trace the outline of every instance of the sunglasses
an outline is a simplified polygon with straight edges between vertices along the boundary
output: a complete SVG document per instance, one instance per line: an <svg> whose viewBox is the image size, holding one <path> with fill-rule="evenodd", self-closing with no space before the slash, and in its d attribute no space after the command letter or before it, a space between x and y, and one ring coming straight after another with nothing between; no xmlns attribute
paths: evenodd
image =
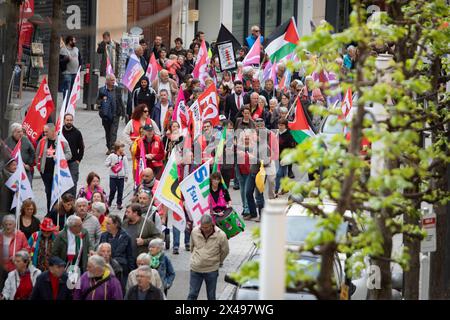
<svg viewBox="0 0 450 320"><path fill-rule="evenodd" d="M150 111L148 110L144 110L144 113L148 113Z"/></svg>

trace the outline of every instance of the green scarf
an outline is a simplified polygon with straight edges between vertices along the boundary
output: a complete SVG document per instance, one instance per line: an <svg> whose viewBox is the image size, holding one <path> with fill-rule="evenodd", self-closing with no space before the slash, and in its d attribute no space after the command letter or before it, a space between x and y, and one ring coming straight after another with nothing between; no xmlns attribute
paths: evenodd
<svg viewBox="0 0 450 320"><path fill-rule="evenodd" d="M151 256L151 260L150 267L153 269L157 269L159 267L160 263L160 258L162 257L163 253L161 252L154 256Z"/></svg>

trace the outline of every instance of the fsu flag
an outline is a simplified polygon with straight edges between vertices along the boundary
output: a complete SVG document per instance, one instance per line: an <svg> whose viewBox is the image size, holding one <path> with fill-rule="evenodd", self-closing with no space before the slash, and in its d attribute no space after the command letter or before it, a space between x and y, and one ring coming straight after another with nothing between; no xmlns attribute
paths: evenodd
<svg viewBox="0 0 450 320"><path fill-rule="evenodd" d="M43 127L47 122L48 118L54 110L54 105L47 82L46 78L44 78L29 108L26 116L22 124L23 127L26 131L27 136L35 147L37 143L37 140L41 135L43 131Z"/></svg>

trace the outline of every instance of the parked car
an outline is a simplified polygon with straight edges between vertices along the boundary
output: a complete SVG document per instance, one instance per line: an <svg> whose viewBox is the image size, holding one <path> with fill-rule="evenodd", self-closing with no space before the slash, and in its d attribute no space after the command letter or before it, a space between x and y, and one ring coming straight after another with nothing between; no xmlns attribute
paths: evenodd
<svg viewBox="0 0 450 320"><path fill-rule="evenodd" d="M299 246L304 244L307 236L316 229L319 218L308 214L306 209L302 205L295 202L288 208L286 226L286 250L298 251ZM233 300L255 300L259 299L259 283L258 279L252 279L240 285L227 274L225 277L225 281L236 286L235 292L233 296ZM321 256L306 252L302 252L296 261L306 274L314 278L318 277ZM362 273L360 278L356 279L352 279L349 291L350 300L366 300L368 296L368 288L367 283L368 277L368 273ZM346 255L337 253L334 259L334 278L336 285L336 298L339 298L339 294L341 289L341 285L345 280L345 265ZM298 291L294 291L293 288L287 288L284 300L316 300L315 296L306 290ZM363 226L354 226L345 221L340 226L335 238L338 242L353 228L360 228ZM250 255L248 261L258 261L260 258L260 251L255 247ZM336 204L327 201L322 209L327 213L333 212L336 208ZM349 217L353 215L349 210L343 215ZM395 281L394 287L402 286L400 282ZM397 291L392 294L398 298L401 294ZM310 202L307 198L304 202ZM397 274L396 279L400 279Z"/></svg>

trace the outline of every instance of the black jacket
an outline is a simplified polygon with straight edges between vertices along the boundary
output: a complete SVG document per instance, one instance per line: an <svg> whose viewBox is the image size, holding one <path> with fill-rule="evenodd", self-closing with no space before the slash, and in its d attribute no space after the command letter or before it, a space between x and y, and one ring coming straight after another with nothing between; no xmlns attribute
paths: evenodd
<svg viewBox="0 0 450 320"><path fill-rule="evenodd" d="M296 146L296 142L293 137L289 129L288 128L285 132L280 134L279 137L279 154L281 155L282 151L286 149L293 148Z"/></svg>
<svg viewBox="0 0 450 320"><path fill-rule="evenodd" d="M37 279L31 295L30 300L53 300L53 292L51 284L50 279L49 271L45 271L37 277ZM66 283L67 281L67 275L65 272L59 280L59 288L56 300L72 300L72 293L68 288Z"/></svg>
<svg viewBox="0 0 450 320"><path fill-rule="evenodd" d="M124 270L124 274L126 274L130 271L135 269L135 260L133 256L131 240L130 236L121 228L114 238L111 233L107 232L103 232L100 238L100 243L109 243L111 246L112 258L116 260L120 264Z"/></svg>
<svg viewBox="0 0 450 320"><path fill-rule="evenodd" d="M225 106L225 114L226 118L230 120L234 123L235 123L239 112L240 112L245 103L245 100L243 103L240 107L242 108L238 109L235 98L236 94L234 93L230 95L227 98Z"/></svg>
<svg viewBox="0 0 450 320"><path fill-rule="evenodd" d="M83 138L81 133L78 129L74 127L70 130L67 130L63 125L63 129L62 131L64 136L68 142L72 154L72 158L68 161L70 162L75 161L81 161L84 155L84 143Z"/></svg>
<svg viewBox="0 0 450 320"><path fill-rule="evenodd" d="M150 285L150 287L146 294L146 299L144 300L164 300L163 294L161 290L157 288L152 285ZM124 300L138 300L138 290L139 290L137 285L134 285L136 286L131 287L126 294Z"/></svg>
<svg viewBox="0 0 450 320"><path fill-rule="evenodd" d="M133 93L133 101L134 107L136 107L140 104L146 104L149 109L149 115L150 115L154 107L156 100L156 93L152 87L151 86L144 89L142 87L138 87Z"/></svg>

